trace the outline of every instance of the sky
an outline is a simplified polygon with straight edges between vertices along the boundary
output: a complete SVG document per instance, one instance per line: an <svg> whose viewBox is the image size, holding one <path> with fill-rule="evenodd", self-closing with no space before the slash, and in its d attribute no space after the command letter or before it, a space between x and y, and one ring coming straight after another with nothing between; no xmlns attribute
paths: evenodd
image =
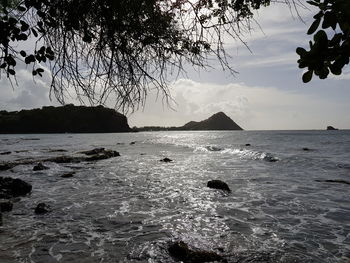
<svg viewBox="0 0 350 263"><path fill-rule="evenodd" d="M170 106L163 103L162 97L151 93L148 97L144 107L133 113L127 114L130 126L180 126L192 120L199 121L209 117L216 112L223 111L239 125L247 130L281 130L324 129L329 125L343 129L350 129L350 69L348 65L342 75L337 77L330 75L325 81L314 77L310 83L304 84L301 79L303 72L297 65L298 55L294 52L298 46L307 47L310 37L305 34L312 21L313 10L298 9L303 20L299 19L293 10L289 10L285 5L278 4L260 10L255 17L259 24L255 26L251 33L244 36L244 40L249 45L250 51L239 42L228 40L226 44L227 51L232 57L228 62L238 73L234 75L222 70L217 61L211 61L211 69L198 71L190 66L186 66L186 74L180 76L170 84L172 97L174 101ZM22 68L17 72L18 80L18 85L11 86L4 75L0 80L0 110L13 110L37 108L47 105L58 105L52 97L50 101L49 94L50 79L46 77L33 79L30 72Z"/></svg>

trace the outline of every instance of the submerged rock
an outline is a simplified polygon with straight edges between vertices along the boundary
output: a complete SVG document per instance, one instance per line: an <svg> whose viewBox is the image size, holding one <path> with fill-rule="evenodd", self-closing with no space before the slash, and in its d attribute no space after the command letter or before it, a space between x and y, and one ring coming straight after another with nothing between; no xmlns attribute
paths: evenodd
<svg viewBox="0 0 350 263"><path fill-rule="evenodd" d="M38 214L44 214L50 212L51 212L51 207L48 205L44 203L39 203L35 209L35 213Z"/></svg>
<svg viewBox="0 0 350 263"><path fill-rule="evenodd" d="M310 149L306 147L302 148L303 151L310 151Z"/></svg>
<svg viewBox="0 0 350 263"><path fill-rule="evenodd" d="M331 179L327 180L316 180L314 181L321 182L334 183L338 183L350 185L350 182L345 180L335 179Z"/></svg>
<svg viewBox="0 0 350 263"><path fill-rule="evenodd" d="M278 160L279 159L273 156L266 156L262 159L265 161L270 162L277 162Z"/></svg>
<svg viewBox="0 0 350 263"><path fill-rule="evenodd" d="M63 178L70 178L74 176L75 172L69 172L71 173L66 173L60 176Z"/></svg>
<svg viewBox="0 0 350 263"><path fill-rule="evenodd" d="M251 144L250 143L246 143L245 146L251 146Z"/></svg>
<svg viewBox="0 0 350 263"><path fill-rule="evenodd" d="M11 151L8 151L4 152L0 152L0 155L7 155L11 154Z"/></svg>
<svg viewBox="0 0 350 263"><path fill-rule="evenodd" d="M174 161L170 159L166 157L166 158L159 160L162 162L167 162L165 163L170 162Z"/></svg>
<svg viewBox="0 0 350 263"><path fill-rule="evenodd" d="M13 203L10 201L0 201L0 212L8 212L12 211L13 207Z"/></svg>
<svg viewBox="0 0 350 263"><path fill-rule="evenodd" d="M9 163L1 163L0 166L0 171L3 171L8 170L14 167L15 166Z"/></svg>
<svg viewBox="0 0 350 263"><path fill-rule="evenodd" d="M31 192L32 188L32 186L28 183L20 179L7 177L0 177L0 198L5 198L7 199L20 196L23 196Z"/></svg>
<svg viewBox="0 0 350 263"><path fill-rule="evenodd" d="M44 161L48 162L61 163L78 163L85 160L83 159L85 158L79 157L67 156L63 155L65 156L59 156L46 159Z"/></svg>
<svg viewBox="0 0 350 263"><path fill-rule="evenodd" d="M50 149L47 151L52 152L67 152L67 150L63 149Z"/></svg>
<svg viewBox="0 0 350 263"><path fill-rule="evenodd" d="M168 247L168 250L169 254L177 260L183 261L185 263L200 263L217 261L220 262L227 262L223 257L214 252L210 251L199 250L195 249L191 249L187 244L182 241L179 241L172 244Z"/></svg>
<svg viewBox="0 0 350 263"><path fill-rule="evenodd" d="M117 157L120 156L119 152L111 150L104 150L100 152L100 153L92 155L89 157L85 158L85 161L95 161L99 160L108 159L113 157Z"/></svg>
<svg viewBox="0 0 350 263"><path fill-rule="evenodd" d="M230 192L231 192L231 191L228 185L224 182L220 180L210 180L212 181L208 181L207 186L207 187L215 189L224 190Z"/></svg>
<svg viewBox="0 0 350 263"><path fill-rule="evenodd" d="M50 168L46 166L45 166L40 162L38 164L33 167L33 171L37 171L46 170Z"/></svg>
<svg viewBox="0 0 350 263"><path fill-rule="evenodd" d="M86 155L92 155L99 154L105 152L105 148L96 148L91 150L79 152Z"/></svg>

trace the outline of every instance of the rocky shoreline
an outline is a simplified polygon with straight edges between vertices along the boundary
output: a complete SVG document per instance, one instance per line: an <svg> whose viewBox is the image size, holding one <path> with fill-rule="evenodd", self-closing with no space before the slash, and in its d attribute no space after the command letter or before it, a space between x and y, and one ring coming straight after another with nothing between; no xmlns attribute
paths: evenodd
<svg viewBox="0 0 350 263"><path fill-rule="evenodd" d="M87 151L79 151L73 154L61 155L53 157L39 159L21 160L10 162L6 162L0 163L0 171L4 171L9 170L19 165L33 165L33 171L43 171L51 169L48 164L53 163L65 164L70 163L93 162L103 160L120 156L119 152L103 148L95 148ZM2 224L2 219L3 213L11 212L13 208L13 204L21 201L20 197L29 196L34 186L18 178L4 177L0 176L0 227ZM168 243L168 252L170 256L176 260L180 260L187 263L196 262L210 262L214 261L219 262L227 262L223 256L213 251L206 251L191 247L190 245L181 240L175 240ZM230 193L231 191L229 187L225 182L218 180L212 180L207 183L207 187ZM41 215L51 212L54 208L43 202L37 204L33 211L34 214ZM174 161L167 157L166 157L158 161L166 165ZM74 176L75 172L61 174L60 178L69 178ZM61 150L58 152L66 152L65 150Z"/></svg>

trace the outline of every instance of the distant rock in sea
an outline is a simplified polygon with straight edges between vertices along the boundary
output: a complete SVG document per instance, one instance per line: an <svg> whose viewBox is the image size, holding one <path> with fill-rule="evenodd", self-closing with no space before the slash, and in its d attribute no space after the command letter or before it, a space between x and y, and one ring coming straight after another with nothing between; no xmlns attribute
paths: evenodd
<svg viewBox="0 0 350 263"><path fill-rule="evenodd" d="M181 130L244 130L223 112L218 112L207 119L199 122L191 121L181 127L178 128Z"/></svg>
<svg viewBox="0 0 350 263"><path fill-rule="evenodd" d="M333 126L327 126L327 130L338 130L338 128L334 128Z"/></svg>
<svg viewBox="0 0 350 263"><path fill-rule="evenodd" d="M98 133L121 132L130 132L131 130L128 124L126 116L117 112L113 109L106 108L102 106L93 107L79 106L75 106L72 104L59 107L48 106L41 109L24 110L11 112L4 111L0 111L0 133L83 133Z"/></svg>

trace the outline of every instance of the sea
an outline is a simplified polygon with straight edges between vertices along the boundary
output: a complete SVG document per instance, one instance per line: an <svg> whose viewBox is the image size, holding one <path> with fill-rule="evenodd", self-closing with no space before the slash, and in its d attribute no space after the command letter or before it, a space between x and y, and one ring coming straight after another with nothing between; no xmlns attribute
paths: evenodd
<svg viewBox="0 0 350 263"><path fill-rule="evenodd" d="M210 251L219 254L228 262L305 262L350 263L350 130L330 131L312 130L307 131L186 131L92 134L54 134L0 135L0 152L12 152L0 156L0 162L11 162L17 160L40 160L62 155L75 155L81 151L104 147L119 152L121 156L99 161L61 164L44 162L50 169L33 172L33 164L19 165L7 171L0 171L0 176L19 178L33 185L31 194L15 200L13 210L2 214L3 224L0 228L0 263L21 262L25 263L78 262L177 262L168 249L172 243L182 241L195 251ZM231 192L208 188L206 183L211 180L222 180L230 187ZM34 209L40 201L48 204L52 211L45 214L35 214ZM72 178L62 178L61 174L76 172ZM159 161L166 157L173 161L168 163Z"/></svg>

